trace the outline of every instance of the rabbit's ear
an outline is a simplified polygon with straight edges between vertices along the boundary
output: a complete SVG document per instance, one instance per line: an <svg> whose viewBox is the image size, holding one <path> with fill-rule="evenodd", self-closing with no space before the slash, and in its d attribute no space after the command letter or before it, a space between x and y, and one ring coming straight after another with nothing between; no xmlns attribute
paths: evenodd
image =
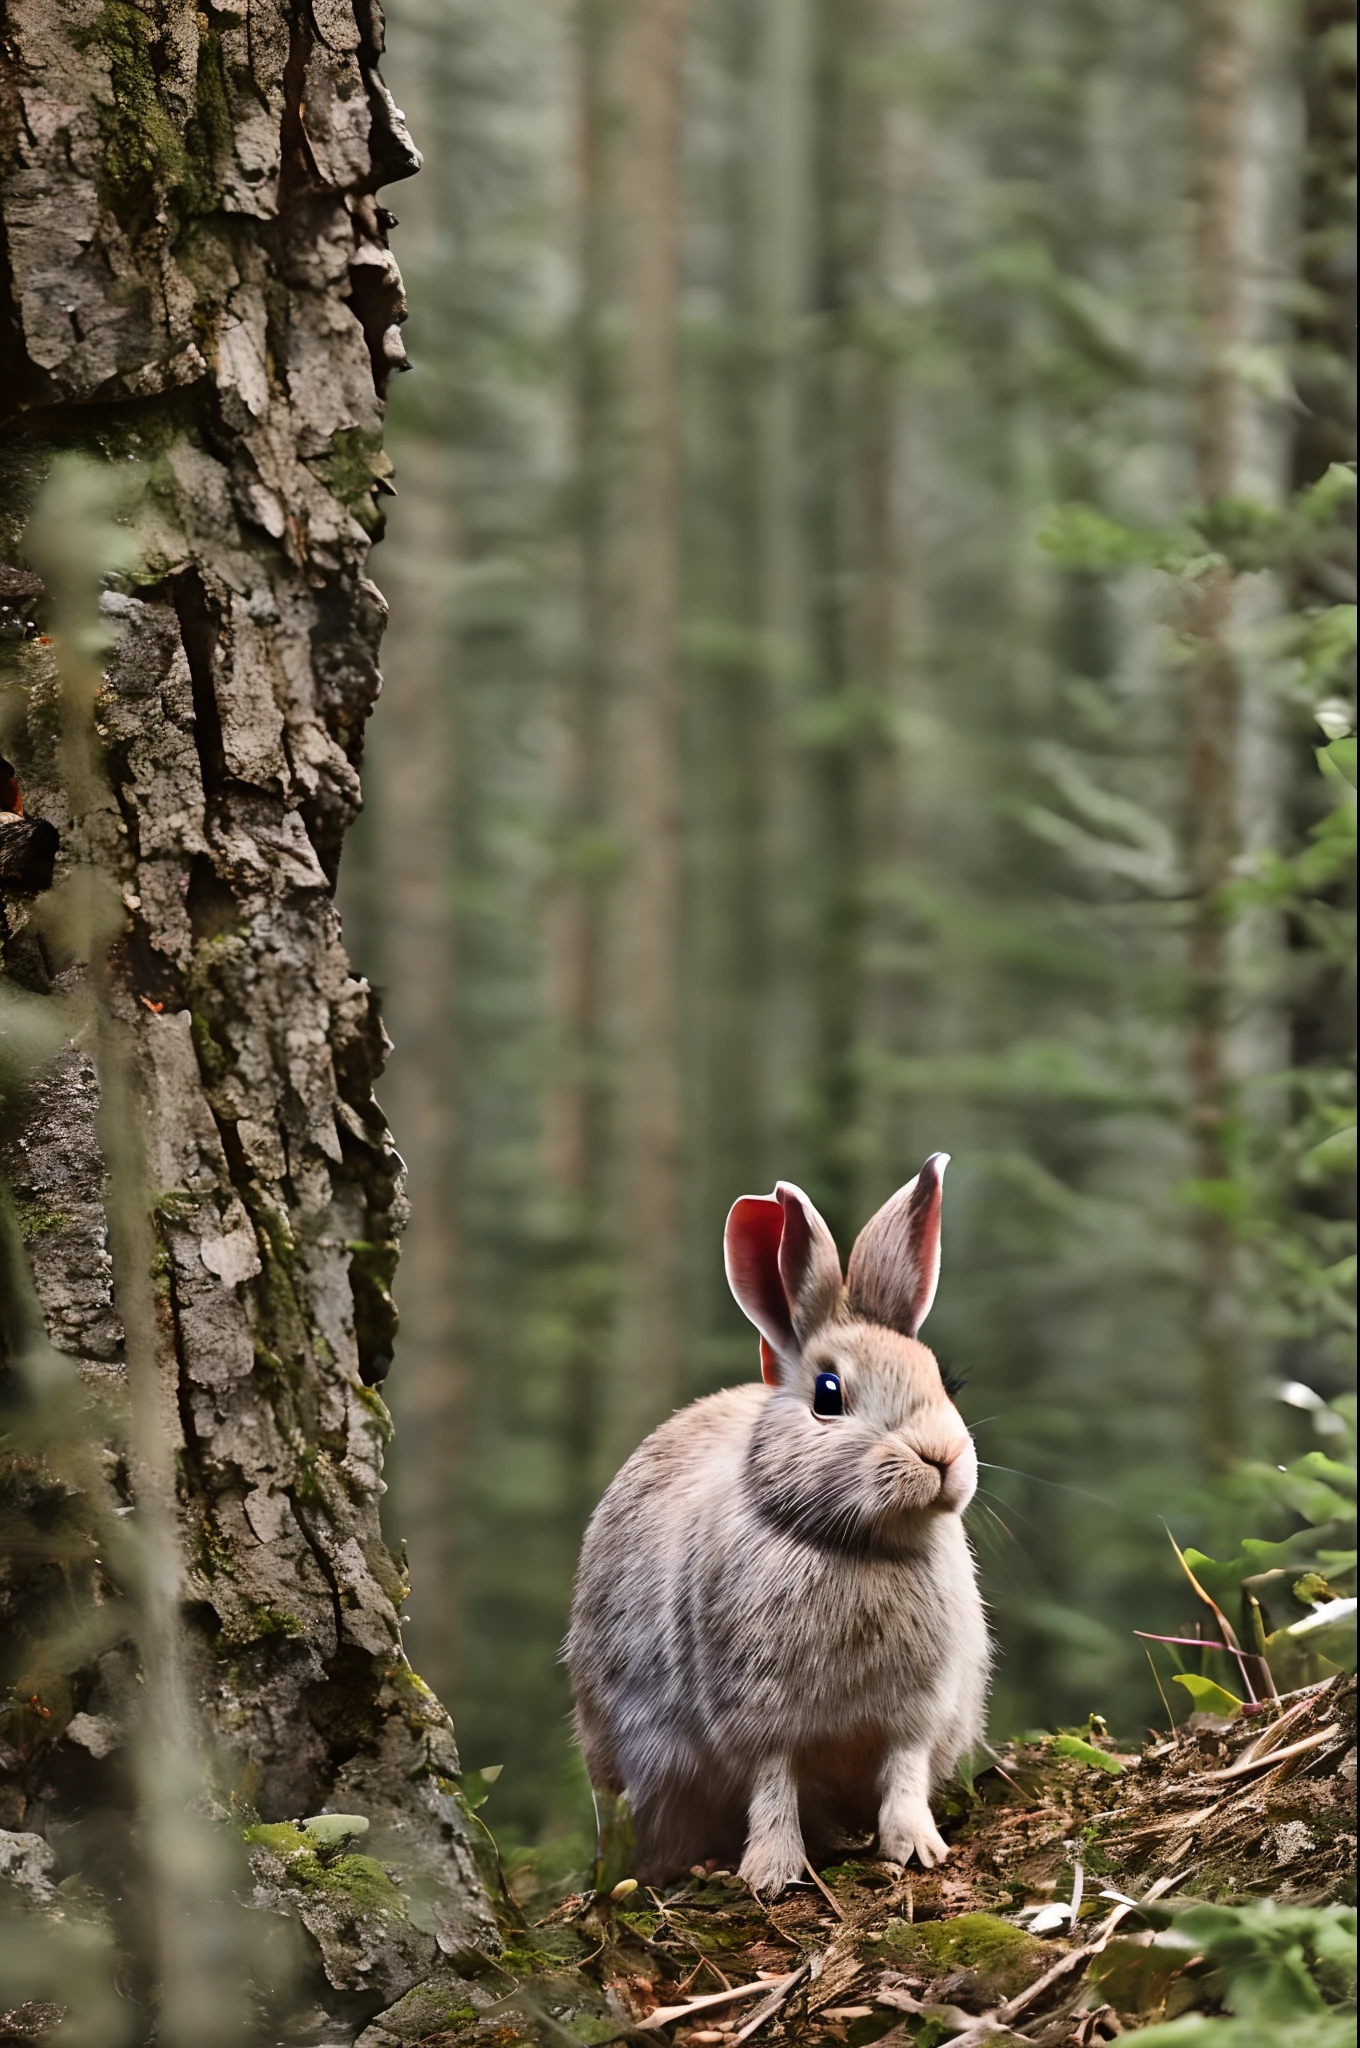
<svg viewBox="0 0 1360 2048"><path fill-rule="evenodd" d="M762 1375L768 1384L778 1383L776 1360L793 1352L792 1320L779 1271L779 1251L784 1225L784 1210L776 1198L747 1196L738 1199L729 1211L724 1234L724 1262L729 1285L740 1308L760 1332Z"/></svg>
<svg viewBox="0 0 1360 2048"><path fill-rule="evenodd" d="M943 1176L950 1154L932 1154L913 1180L897 1191L865 1225L854 1245L847 1271L848 1303L855 1314L915 1338L933 1303L939 1276Z"/></svg>
<svg viewBox="0 0 1360 2048"><path fill-rule="evenodd" d="M843 1285L839 1256L830 1229L804 1192L792 1183L778 1182L774 1193L783 1210L784 1225L779 1247L779 1271L790 1310L795 1337L801 1346L839 1306Z"/></svg>
<svg viewBox="0 0 1360 2048"><path fill-rule="evenodd" d="M732 1206L725 1229L724 1252L727 1277L738 1304L761 1334L762 1375L769 1384L779 1384L782 1366L793 1366L810 1332L836 1308L842 1284L839 1260L829 1229L807 1197L792 1184L780 1182L772 1197L742 1197Z"/></svg>

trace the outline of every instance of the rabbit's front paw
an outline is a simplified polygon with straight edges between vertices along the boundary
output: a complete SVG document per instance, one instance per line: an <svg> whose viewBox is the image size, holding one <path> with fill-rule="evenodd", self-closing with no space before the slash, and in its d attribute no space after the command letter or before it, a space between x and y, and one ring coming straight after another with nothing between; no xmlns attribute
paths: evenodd
<svg viewBox="0 0 1360 2048"><path fill-rule="evenodd" d="M778 1833L749 1841L738 1873L755 1892L775 1896L804 1871L805 1853L801 1837L794 1838Z"/></svg>
<svg viewBox="0 0 1360 2048"><path fill-rule="evenodd" d="M949 1848L937 1830L928 1806L923 1804L883 1819L880 1828L880 1853L885 1860L905 1865L915 1855L923 1867L929 1869L943 1862L949 1854Z"/></svg>

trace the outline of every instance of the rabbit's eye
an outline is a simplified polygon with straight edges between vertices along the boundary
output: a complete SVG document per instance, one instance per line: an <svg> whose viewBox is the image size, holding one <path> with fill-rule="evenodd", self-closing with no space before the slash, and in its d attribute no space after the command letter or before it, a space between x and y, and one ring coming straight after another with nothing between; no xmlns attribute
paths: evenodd
<svg viewBox="0 0 1360 2048"><path fill-rule="evenodd" d="M812 1411L816 1416L829 1417L840 1417L845 1413L842 1385L839 1375L829 1372L823 1372L816 1375Z"/></svg>

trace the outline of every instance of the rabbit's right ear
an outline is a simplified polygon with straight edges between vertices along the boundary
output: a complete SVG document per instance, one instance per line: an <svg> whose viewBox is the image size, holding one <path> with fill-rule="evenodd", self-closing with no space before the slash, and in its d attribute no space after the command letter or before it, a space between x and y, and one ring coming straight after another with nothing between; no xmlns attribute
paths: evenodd
<svg viewBox="0 0 1360 2048"><path fill-rule="evenodd" d="M728 1214L724 1238L724 1259L729 1284L740 1307L761 1334L762 1375L768 1384L778 1384L786 1371L795 1368L801 1348L814 1329L834 1312L841 1298L842 1282L839 1258L828 1227L806 1195L793 1184L780 1182L771 1197L740 1197Z"/></svg>
<svg viewBox="0 0 1360 2048"><path fill-rule="evenodd" d="M933 1302L939 1277L942 1192L943 1179L950 1155L942 1152L931 1155L915 1178L894 1194L865 1225L852 1249L847 1271L848 1301L854 1313L915 1338Z"/></svg>

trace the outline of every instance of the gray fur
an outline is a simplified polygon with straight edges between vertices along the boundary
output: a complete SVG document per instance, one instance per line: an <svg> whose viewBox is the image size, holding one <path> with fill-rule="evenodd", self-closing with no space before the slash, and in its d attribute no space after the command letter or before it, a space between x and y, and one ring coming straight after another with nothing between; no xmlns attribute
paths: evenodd
<svg viewBox="0 0 1360 2048"><path fill-rule="evenodd" d="M930 1794L982 1732L990 1648L962 1515L976 1484L976 1454L931 1353L917 1341L856 1317L833 1295L821 1322L781 1364L780 1385L742 1385L698 1401L657 1428L615 1477L584 1537L567 1651L576 1694L578 1731L595 1788L628 1794L637 1837L639 1874L658 1876L710 1856L735 1861L754 1886L775 1892L801 1872L806 1851L875 1826L885 1858L935 1865L948 1852L931 1819ZM810 1412L815 1373L831 1369L842 1375L847 1415L823 1421Z"/></svg>

